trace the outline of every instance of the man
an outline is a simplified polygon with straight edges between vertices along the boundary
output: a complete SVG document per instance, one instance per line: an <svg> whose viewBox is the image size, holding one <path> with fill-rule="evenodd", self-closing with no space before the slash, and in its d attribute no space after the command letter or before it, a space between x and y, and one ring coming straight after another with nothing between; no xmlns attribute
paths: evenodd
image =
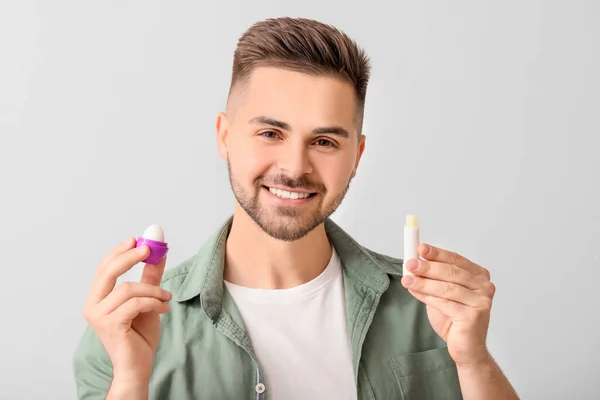
<svg viewBox="0 0 600 400"><path fill-rule="evenodd" d="M111 251L99 265L83 312L90 324L76 352L74 368L79 397L83 399L340 399L514 399L518 397L486 348L486 337L494 289L487 270L455 253L424 244L418 249L422 259L406 262L415 276L401 276L403 262L362 247L328 218L340 204L356 172L366 144L362 130L364 105L370 68L368 58L349 37L332 27L309 19L278 18L256 23L241 37L235 52L231 86L226 111L217 116L216 129L219 155L227 162L232 190L237 201L232 215L192 258L164 272L165 264L145 265L140 283L127 283L115 288L117 278L149 254L146 246L136 249L132 237Z"/></svg>

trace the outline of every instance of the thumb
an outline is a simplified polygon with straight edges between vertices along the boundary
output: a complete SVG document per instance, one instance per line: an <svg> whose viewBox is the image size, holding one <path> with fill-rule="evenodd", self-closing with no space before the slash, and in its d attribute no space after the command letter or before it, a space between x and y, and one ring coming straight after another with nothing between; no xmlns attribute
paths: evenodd
<svg viewBox="0 0 600 400"><path fill-rule="evenodd" d="M167 258L165 255L158 264L154 265L150 264L144 264L143 270L140 282L149 284L159 286L164 272Z"/></svg>

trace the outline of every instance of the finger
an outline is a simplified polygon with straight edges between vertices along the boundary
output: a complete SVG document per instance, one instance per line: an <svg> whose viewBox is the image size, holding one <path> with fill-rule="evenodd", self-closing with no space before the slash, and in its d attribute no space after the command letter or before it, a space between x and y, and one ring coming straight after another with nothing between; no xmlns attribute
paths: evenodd
<svg viewBox="0 0 600 400"><path fill-rule="evenodd" d="M409 289L409 292L416 298L422 302L446 315L454 321L463 321L470 320L472 311L472 308L456 302L446 299L440 298L414 291Z"/></svg>
<svg viewBox="0 0 600 400"><path fill-rule="evenodd" d="M464 257L458 253L443 249L427 244L420 244L418 248L418 254L428 261L435 261L458 266L465 269L474 274L480 274L483 272L483 268Z"/></svg>
<svg viewBox="0 0 600 400"><path fill-rule="evenodd" d="M113 259L129 250L135 246L135 238L129 237L121 243L113 248L104 258L98 265L97 272L105 268Z"/></svg>
<svg viewBox="0 0 600 400"><path fill-rule="evenodd" d="M99 304L99 313L106 315L112 312L132 298L140 297L155 298L162 302L169 301L171 297L171 293L156 286L144 283L134 282L124 282L106 296Z"/></svg>
<svg viewBox="0 0 600 400"><path fill-rule="evenodd" d="M118 277L146 258L149 253L149 249L147 245L143 245L137 248L133 248L116 257L98 273L92 285L89 296L90 300L95 304L99 303L103 299L112 291L116 283Z"/></svg>
<svg viewBox="0 0 600 400"><path fill-rule="evenodd" d="M111 315L117 321L124 324L128 323L141 313L154 312L161 314L167 313L170 308L169 304L161 301L155 298L143 297L134 297L126 302L120 307L113 311Z"/></svg>
<svg viewBox="0 0 600 400"><path fill-rule="evenodd" d="M478 289L484 284L484 280L482 276L476 275L465 269L451 264L415 259L410 259L406 266L409 271L415 275L430 278L436 280L454 283L465 287L472 290Z"/></svg>
<svg viewBox="0 0 600 400"><path fill-rule="evenodd" d="M161 260L158 264L154 265L150 264L145 264L143 270L141 280L142 283L146 283L152 285L158 286L160 285L165 268L166 262L166 256L161 259Z"/></svg>
<svg viewBox="0 0 600 400"><path fill-rule="evenodd" d="M402 281L403 285L411 290L419 292L423 294L454 301L472 307L485 307L488 303L489 298L483 295L451 282L445 282L417 276L403 276Z"/></svg>
<svg viewBox="0 0 600 400"><path fill-rule="evenodd" d="M135 239L132 237L130 237L125 240L113 248L101 261L98 265L96 269L92 283L92 286L85 303L84 310L84 314L91 308L97 304L99 300L96 298L96 294L94 290L96 283L106 267L108 265L117 257L122 254L130 250L135 244Z"/></svg>

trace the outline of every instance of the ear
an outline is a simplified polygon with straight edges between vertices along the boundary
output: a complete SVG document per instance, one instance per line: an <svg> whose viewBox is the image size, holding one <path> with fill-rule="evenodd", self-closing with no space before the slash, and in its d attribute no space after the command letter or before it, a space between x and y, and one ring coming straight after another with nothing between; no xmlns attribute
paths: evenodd
<svg viewBox="0 0 600 400"><path fill-rule="evenodd" d="M361 134L358 139L358 143L357 154L354 168L352 173L351 178L354 178L356 175L359 163L363 153L364 152L366 137L364 134Z"/></svg>
<svg viewBox="0 0 600 400"><path fill-rule="evenodd" d="M219 156L225 160L227 160L227 155L228 151L227 146L228 124L227 116L224 112L220 112L217 116L215 127L216 128L217 144Z"/></svg>

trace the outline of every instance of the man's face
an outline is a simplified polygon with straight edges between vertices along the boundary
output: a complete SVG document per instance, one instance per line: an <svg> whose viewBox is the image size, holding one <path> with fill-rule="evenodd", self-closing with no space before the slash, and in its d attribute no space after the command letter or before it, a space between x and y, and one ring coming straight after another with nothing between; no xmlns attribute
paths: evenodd
<svg viewBox="0 0 600 400"><path fill-rule="evenodd" d="M302 238L332 214L342 201L355 174L364 146L364 136L358 136L356 121L356 98L351 85L333 78L319 77L281 69L261 67L254 70L247 84L231 97L228 115L220 114L217 123L217 130L220 155L227 160L231 186L238 203L253 220L269 235L280 240L291 241Z"/></svg>

